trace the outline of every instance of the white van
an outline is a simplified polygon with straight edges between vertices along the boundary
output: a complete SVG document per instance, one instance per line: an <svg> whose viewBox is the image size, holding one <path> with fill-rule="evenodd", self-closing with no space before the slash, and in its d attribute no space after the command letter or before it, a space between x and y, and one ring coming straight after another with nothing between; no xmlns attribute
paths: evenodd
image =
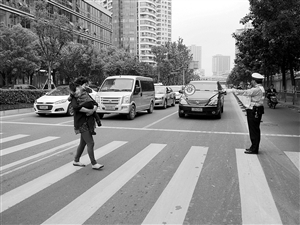
<svg viewBox="0 0 300 225"><path fill-rule="evenodd" d="M126 114L128 119L133 120L137 112L147 110L149 114L153 112L155 99L155 95L153 79L148 77L128 75L121 75L117 76L111 76L106 78L100 87L96 96L96 100L99 106L97 112L101 119L104 114L117 113L122 114Z"/></svg>

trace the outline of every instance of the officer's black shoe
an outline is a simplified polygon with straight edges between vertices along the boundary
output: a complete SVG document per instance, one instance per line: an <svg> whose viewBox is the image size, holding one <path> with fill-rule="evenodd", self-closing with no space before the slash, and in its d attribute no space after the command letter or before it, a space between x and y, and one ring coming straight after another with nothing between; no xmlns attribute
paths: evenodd
<svg viewBox="0 0 300 225"><path fill-rule="evenodd" d="M257 151L253 151L249 149L245 149L247 150L243 153L248 154L258 154L258 152Z"/></svg>

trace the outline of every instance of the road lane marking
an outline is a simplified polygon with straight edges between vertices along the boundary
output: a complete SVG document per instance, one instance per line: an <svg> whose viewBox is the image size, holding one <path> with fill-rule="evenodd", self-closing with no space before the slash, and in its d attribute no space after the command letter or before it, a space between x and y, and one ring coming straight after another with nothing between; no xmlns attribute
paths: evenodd
<svg viewBox="0 0 300 225"><path fill-rule="evenodd" d="M147 125L148 126L143 127L143 129L147 128L156 124L169 117L173 115L178 113L179 112L175 112L171 113L171 114L160 119L152 123Z"/></svg>
<svg viewBox="0 0 300 225"><path fill-rule="evenodd" d="M236 157L240 192L241 202L242 220L243 224L282 224L280 216L269 187L265 176L257 155L244 154L244 149L236 149Z"/></svg>
<svg viewBox="0 0 300 225"><path fill-rule="evenodd" d="M29 136L30 135L19 134L17 135L15 135L8 137L0 139L0 144L10 141L18 139Z"/></svg>
<svg viewBox="0 0 300 225"><path fill-rule="evenodd" d="M192 146L187 154L176 171L169 183L160 196L144 220L142 224L183 224L192 196L201 172L203 165L209 147Z"/></svg>
<svg viewBox="0 0 300 225"><path fill-rule="evenodd" d="M39 153L22 159L6 165L1 167L0 168L0 173L1 173L0 177L5 175L28 166L37 162L58 154L68 150L72 148L77 146L79 144L79 140L75 140L53 148ZM43 157L39 159L22 166L18 166L23 163L34 159L39 158L39 157ZM12 167L16 167L15 168L6 172L4 172ZM63 147L63 150L56 152L57 150L62 149ZM42 156L47 155L48 155L49 156L44 157ZM53 154L50 153L55 152L54 154ZM47 154L51 154L52 155L50 155Z"/></svg>
<svg viewBox="0 0 300 225"><path fill-rule="evenodd" d="M300 172L300 152L288 152L286 151L284 152L292 162L297 168Z"/></svg>
<svg viewBox="0 0 300 225"><path fill-rule="evenodd" d="M249 133L240 132L236 132L216 131L204 131L186 130L166 129L160 129L146 128L142 128L122 127L115 127L101 126L101 129L110 129L127 130L146 131L152 131L169 132L188 133L192 133L211 134L215 134L220 135L218 134L233 135L249 135ZM11 122L3 122L1 123L12 124L16 124L21 125L19 124L28 125L48 126L54 126L69 127L73 127L73 125L60 124L56 124L36 123L29 123ZM285 137L300 138L300 135L292 134L268 134L262 133L261 136L278 137Z"/></svg>
<svg viewBox="0 0 300 225"><path fill-rule="evenodd" d="M102 180L96 184L77 198L55 214L44 222L43 224L83 224L87 220L108 200L123 186L141 170L145 166L167 145L165 144L151 144L148 146L124 164Z"/></svg>
<svg viewBox="0 0 300 225"><path fill-rule="evenodd" d="M1 156L2 156L16 152L27 148L31 147L47 142L54 140L59 138L60 137L55 137L49 136L44 138L43 138L28 142L26 142L26 143L14 146L4 149L1 150L0 155Z"/></svg>
<svg viewBox="0 0 300 225"><path fill-rule="evenodd" d="M80 169L84 168L82 167L73 166L71 162L70 162L44 175L37 178L14 189L0 196L2 207L0 207L0 213L19 203L51 185L68 176ZM98 159L111 152L123 145L127 143L122 141L114 141L102 147L95 150L95 158ZM81 157L81 162L85 164L89 164L90 160L87 154Z"/></svg>

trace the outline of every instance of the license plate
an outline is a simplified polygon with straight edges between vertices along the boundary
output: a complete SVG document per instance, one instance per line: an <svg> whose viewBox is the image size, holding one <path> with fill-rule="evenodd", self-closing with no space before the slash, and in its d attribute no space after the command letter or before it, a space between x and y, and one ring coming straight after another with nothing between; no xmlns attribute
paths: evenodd
<svg viewBox="0 0 300 225"><path fill-rule="evenodd" d="M41 106L38 108L43 109L48 109L48 106Z"/></svg>
<svg viewBox="0 0 300 225"><path fill-rule="evenodd" d="M202 112L203 110L203 108L192 108L191 111L198 112Z"/></svg>
<svg viewBox="0 0 300 225"><path fill-rule="evenodd" d="M115 106L106 106L106 108L105 106L106 110L115 110Z"/></svg>

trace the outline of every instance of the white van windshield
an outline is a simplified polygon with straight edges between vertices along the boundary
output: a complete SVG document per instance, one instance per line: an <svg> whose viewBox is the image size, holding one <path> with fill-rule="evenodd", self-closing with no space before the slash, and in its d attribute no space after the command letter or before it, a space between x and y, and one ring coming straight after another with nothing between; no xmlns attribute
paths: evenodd
<svg viewBox="0 0 300 225"><path fill-rule="evenodd" d="M105 80L105 81L101 87L99 91L100 92L121 92L132 91L133 86L134 82L134 80L132 79L125 79L119 78L121 79L109 79Z"/></svg>

